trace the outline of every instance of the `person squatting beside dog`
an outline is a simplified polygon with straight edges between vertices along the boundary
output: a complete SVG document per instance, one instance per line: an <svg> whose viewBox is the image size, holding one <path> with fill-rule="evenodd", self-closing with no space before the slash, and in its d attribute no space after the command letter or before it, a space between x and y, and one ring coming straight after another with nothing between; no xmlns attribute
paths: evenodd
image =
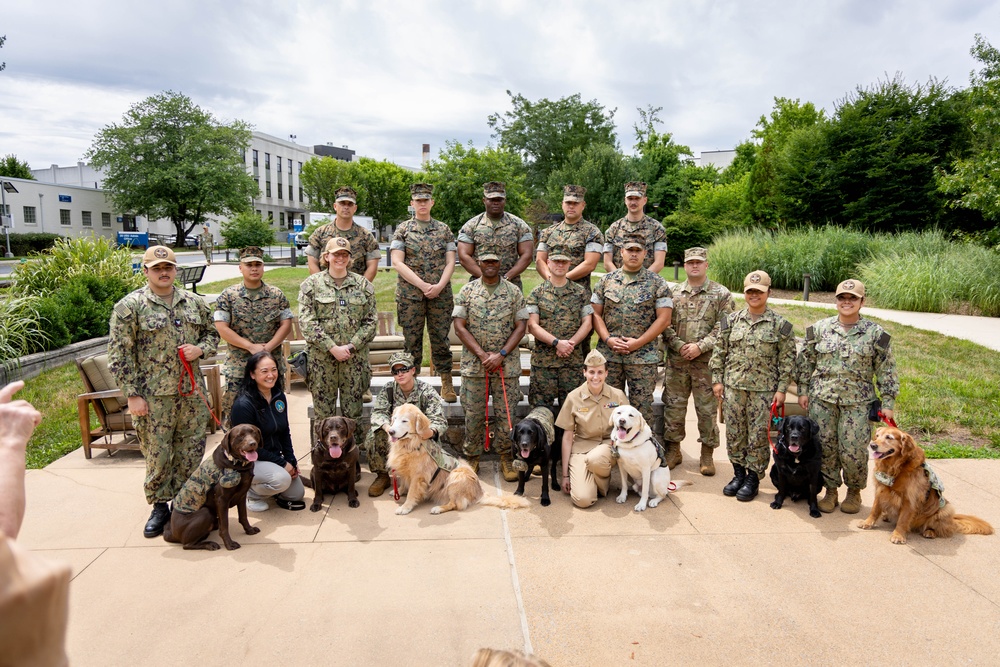
<svg viewBox="0 0 1000 667"><path fill-rule="evenodd" d="M592 506L600 495L607 496L613 462L611 443L611 415L615 408L621 405L628 405L629 401L624 392L606 383L607 373L606 357L595 349L585 359L584 383L569 393L554 424L563 430L562 449L562 475L561 490L570 496L575 506L583 508Z"/></svg>
<svg viewBox="0 0 1000 667"><path fill-rule="evenodd" d="M875 384L876 380L885 416L891 420L899 385L890 334L877 324L859 315L865 299L865 286L861 281L849 279L840 283L836 289L837 315L817 322L806 330L805 342L797 363L799 403L819 425L823 456L822 471L826 493L819 503L820 512L832 512L838 504L838 489L843 482L849 489L840 511L851 514L859 512L861 505L860 491L866 487L868 475L868 447L872 431L868 416L870 404L876 399Z"/></svg>
<svg viewBox="0 0 1000 667"><path fill-rule="evenodd" d="M431 429L419 435L426 440L437 439L447 430L448 424L443 412L442 399L432 387L423 381L415 378L419 369L410 353L396 352L388 358L393 379L386 384L375 399L370 415L370 426L365 443L369 470L377 476L367 491L370 497L380 497L390 483L386 462L389 451L389 442L386 427L391 421L393 412L400 404L414 404L429 420Z"/></svg>
<svg viewBox="0 0 1000 667"><path fill-rule="evenodd" d="M211 311L200 296L175 286L177 266L173 251L163 246L152 246L144 253L142 264L147 284L122 298L115 306L111 315L108 354L109 367L128 404L146 464L144 488L147 502L154 507L142 533L147 539L159 536L170 517L169 503L201 461L205 447L205 432L209 417L208 408L196 390L185 396L180 394L178 383L186 373L178 352L189 362L214 355L220 337L212 322ZM194 363L195 381L202 382L200 370Z"/></svg>
<svg viewBox="0 0 1000 667"><path fill-rule="evenodd" d="M766 306L772 280L765 271L753 271L744 278L744 291L747 307L721 319L720 334L710 361L714 395L723 402L724 417L727 430L727 451L734 468L734 478L723 488L723 493L743 501L752 500L758 493L759 480L765 473L770 457L768 438L771 404L783 405L787 388L793 373L795 358L795 343L792 324Z"/></svg>

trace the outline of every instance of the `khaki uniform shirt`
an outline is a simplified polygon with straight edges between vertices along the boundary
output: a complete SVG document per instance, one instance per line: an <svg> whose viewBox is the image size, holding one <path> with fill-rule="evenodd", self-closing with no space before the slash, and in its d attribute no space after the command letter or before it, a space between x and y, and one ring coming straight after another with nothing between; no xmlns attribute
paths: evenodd
<svg viewBox="0 0 1000 667"><path fill-rule="evenodd" d="M238 335L253 343L265 344L273 338L282 322L294 318L287 298L279 288L264 284L257 290L249 290L241 283L224 289L215 302L214 321L224 322ZM228 380L243 378L247 361L252 354L247 350L229 344L227 358L222 372ZM279 353L274 356L280 374L284 375L285 365L283 356Z"/></svg>
<svg viewBox="0 0 1000 667"><path fill-rule="evenodd" d="M732 312L735 308L730 291L719 283L709 280L699 287L693 287L685 280L673 290L673 309L671 325L664 332L663 337L667 347L667 357L681 359L680 350L686 343L697 343L703 354L694 360L707 362L709 358L707 354L713 350L718 337L721 317Z"/></svg>
<svg viewBox="0 0 1000 667"><path fill-rule="evenodd" d="M322 269L328 268L328 264L322 259L322 254L329 240L338 237L346 238L351 243L351 262L347 269L363 277L367 268L367 262L372 259L381 260L381 251L375 239L370 231L354 222L349 230L344 231L337 228L335 222L331 222L316 229L309 238L309 245L304 252L318 261Z"/></svg>
<svg viewBox="0 0 1000 667"><path fill-rule="evenodd" d="M637 222L630 222L626 216L612 223L605 234L604 253L612 253L612 259L616 267L621 267L623 263L621 251L625 242L631 237L639 236L643 238L646 251L643 267L648 268L655 260L654 252L659 251L667 251L667 240L664 227L660 222L644 214L643 219Z"/></svg>
<svg viewBox="0 0 1000 667"><path fill-rule="evenodd" d="M604 306L602 317L611 337L626 337L639 338L651 327L657 317L656 310L660 308L673 308L673 302L670 288L663 278L643 268L632 278L621 268L600 278L590 301ZM657 346L655 338L640 349L625 355L615 352L602 340L597 348L609 362L627 364L659 364L662 356Z"/></svg>
<svg viewBox="0 0 1000 667"><path fill-rule="evenodd" d="M533 234L529 225L521 218L505 212L500 220L495 222L489 219L484 212L467 221L460 230L457 238L458 242L474 244L473 256L477 258L485 247L497 253L500 259L500 274L501 278L511 270L519 258L517 244L526 241L533 241ZM520 275L516 282L520 286Z"/></svg>
<svg viewBox="0 0 1000 667"><path fill-rule="evenodd" d="M710 363L713 384L723 383L725 387L746 391L767 392L786 391L794 370L795 356L795 343L792 324L769 308L755 322L751 319L748 309L744 309L724 317L721 323L719 336Z"/></svg>
<svg viewBox="0 0 1000 667"><path fill-rule="evenodd" d="M569 224L564 220L541 231L539 237L539 243L536 251L545 252L551 254L554 248L562 249L570 258L570 272L584 262L586 253L596 253L600 255L604 248L604 237L597 226L581 218L576 224ZM574 281L591 292L590 274Z"/></svg>
<svg viewBox="0 0 1000 667"><path fill-rule="evenodd" d="M464 285L455 299L453 318L464 318L468 331L486 352L497 352L502 348L513 331L517 321L528 319L527 305L519 287L501 277L492 294L481 280L474 280ZM463 347L461 362L461 376L466 377L486 377L481 361L467 347ZM519 376L521 371L519 352L517 348L506 356L502 368L504 377Z"/></svg>
<svg viewBox="0 0 1000 667"><path fill-rule="evenodd" d="M419 278L433 285L440 281L446 267L446 252L457 252L457 246L454 235L449 227L442 222L435 219L428 221L421 221L411 219L400 224L393 236L389 250L404 250L405 263ZM396 299L419 300L424 299L423 292L399 275L395 295ZM451 293L451 282L442 289L442 294Z"/></svg>
<svg viewBox="0 0 1000 667"><path fill-rule="evenodd" d="M568 394L555 422L556 426L574 433L573 453L585 453L603 441L609 441L611 432L610 417L615 408L621 405L629 405L628 399L623 391L606 384L598 397L592 395L586 382Z"/></svg>
<svg viewBox="0 0 1000 667"><path fill-rule="evenodd" d="M302 282L298 299L300 311L300 325L304 337L310 345L322 349L325 355L333 345L354 344L356 355L368 359L368 346L375 336L377 325L376 302L373 285L360 275L349 272L339 288L327 270L311 275Z"/></svg>

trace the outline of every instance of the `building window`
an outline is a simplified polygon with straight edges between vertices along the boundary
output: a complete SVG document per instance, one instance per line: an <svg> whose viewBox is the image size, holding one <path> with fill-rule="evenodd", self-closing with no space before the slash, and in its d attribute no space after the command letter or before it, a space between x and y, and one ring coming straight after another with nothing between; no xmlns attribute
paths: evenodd
<svg viewBox="0 0 1000 667"><path fill-rule="evenodd" d="M288 186L288 197L289 201L293 201L294 200L293 191L293 187L291 183L289 183Z"/></svg>
<svg viewBox="0 0 1000 667"><path fill-rule="evenodd" d="M102 228L111 228L112 224L111 223L111 214L107 212L102 212L101 217L102 215Z"/></svg>
<svg viewBox="0 0 1000 667"><path fill-rule="evenodd" d="M273 211L269 211L268 214L268 220L269 224L273 225L274 223L274 218Z"/></svg>
<svg viewBox="0 0 1000 667"><path fill-rule="evenodd" d="M92 227L92 213L89 211L81 211L82 221L82 227Z"/></svg>
<svg viewBox="0 0 1000 667"><path fill-rule="evenodd" d="M259 209L257 209L256 212L257 216L262 219L262 211Z"/></svg>
<svg viewBox="0 0 1000 667"><path fill-rule="evenodd" d="M277 172L281 173L282 171L282 158L279 156L276 157L276 162Z"/></svg>
<svg viewBox="0 0 1000 667"><path fill-rule="evenodd" d="M279 216L279 227L281 228L285 228L286 224L285 223L285 213L280 211Z"/></svg>
<svg viewBox="0 0 1000 667"><path fill-rule="evenodd" d="M64 226L71 226L71 221L70 210L66 209L60 209L60 224Z"/></svg>
<svg viewBox="0 0 1000 667"><path fill-rule="evenodd" d="M290 176L292 173L292 161L290 158L287 162L287 172Z"/></svg>
<svg viewBox="0 0 1000 667"><path fill-rule="evenodd" d="M270 170L270 167L271 159L270 153L265 153L265 170Z"/></svg>
<svg viewBox="0 0 1000 667"><path fill-rule="evenodd" d="M266 180L265 183L265 196L269 198L272 196L271 185L271 184L270 180Z"/></svg>
<svg viewBox="0 0 1000 667"><path fill-rule="evenodd" d="M302 186L300 186L298 190L298 199L301 204L304 200L304 191Z"/></svg>
<svg viewBox="0 0 1000 667"><path fill-rule="evenodd" d="M241 158L245 165L246 159L246 149L245 147L241 149Z"/></svg>
<svg viewBox="0 0 1000 667"><path fill-rule="evenodd" d="M32 206L23 206L24 222L26 224L37 224L36 213L36 208Z"/></svg>
<svg viewBox="0 0 1000 667"><path fill-rule="evenodd" d="M283 190L282 186L279 182L277 188L277 197L279 200L283 199Z"/></svg>
<svg viewBox="0 0 1000 667"><path fill-rule="evenodd" d="M302 162L298 162L298 173L301 174L302 172L303 167L303 163Z"/></svg>
<svg viewBox="0 0 1000 667"><path fill-rule="evenodd" d="M258 167L258 163L259 159L258 150L254 149L253 151L252 149L252 164L254 167Z"/></svg>

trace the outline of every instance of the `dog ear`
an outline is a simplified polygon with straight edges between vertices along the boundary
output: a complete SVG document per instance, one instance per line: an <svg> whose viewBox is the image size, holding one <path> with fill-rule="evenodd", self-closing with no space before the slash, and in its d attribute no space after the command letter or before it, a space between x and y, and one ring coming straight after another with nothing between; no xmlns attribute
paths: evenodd
<svg viewBox="0 0 1000 667"><path fill-rule="evenodd" d="M231 427L230 430L224 433L222 440L220 444L227 453L232 457L233 453L231 447L233 429L237 427Z"/></svg>
<svg viewBox="0 0 1000 667"><path fill-rule="evenodd" d="M612 411L612 413L609 419L608 425L610 426L614 426L615 421L614 420L614 411Z"/></svg>
<svg viewBox="0 0 1000 667"><path fill-rule="evenodd" d="M344 417L344 420L347 426L348 432L347 437L352 438L354 434L356 427L356 421L353 419Z"/></svg>
<svg viewBox="0 0 1000 667"><path fill-rule="evenodd" d="M415 424L414 424L416 433L418 434L430 429L430 419L421 411L417 410L416 413Z"/></svg>
<svg viewBox="0 0 1000 667"><path fill-rule="evenodd" d="M639 416L639 427L640 431L647 429L648 425L643 415L636 409Z"/></svg>
<svg viewBox="0 0 1000 667"><path fill-rule="evenodd" d="M325 442L324 434L325 432L325 426L329 418L325 418L327 419L317 420L314 425L314 431L315 441L320 443Z"/></svg>
<svg viewBox="0 0 1000 667"><path fill-rule="evenodd" d="M818 438L819 430L819 424L814 420L810 418L809 420L810 428L811 440L812 438L815 442Z"/></svg>
<svg viewBox="0 0 1000 667"><path fill-rule="evenodd" d="M901 445L901 452L908 457L913 457L918 448L913 438L910 434L900 431Z"/></svg>

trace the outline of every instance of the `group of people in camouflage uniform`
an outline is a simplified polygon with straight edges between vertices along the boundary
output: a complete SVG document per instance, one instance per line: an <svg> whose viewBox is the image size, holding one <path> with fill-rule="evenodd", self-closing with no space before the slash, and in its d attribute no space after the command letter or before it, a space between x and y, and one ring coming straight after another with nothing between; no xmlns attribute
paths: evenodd
<svg viewBox="0 0 1000 667"><path fill-rule="evenodd" d="M687 401L693 395L701 443L700 473L714 476L713 450L718 447L717 400L723 401L729 454L737 473L724 492L749 501L768 461L766 430L771 402L783 403L788 382L798 373L801 403L823 426L826 505L836 504L841 471L850 491L842 509L847 512L868 471L857 445L867 425L860 411L874 396L873 375L887 410L898 390L887 333L866 319L838 327L826 320L809 329L797 369L791 326L765 306L771 280L761 270L746 277L747 308L737 313L727 288L707 279L708 256L703 247L685 251L686 280L673 289L657 274L664 266L668 242L662 225L644 213L646 184L632 181L625 186L626 215L602 232L583 218L586 189L573 184L564 187L564 220L541 231L535 261L544 282L524 297L519 276L531 263L534 246L530 226L505 210L505 184L491 181L483 186L484 212L464 224L456 239L447 225L431 217L433 185L411 185L413 218L398 225L389 247L397 271L397 312L406 350L389 359L393 378L375 400L369 424L359 424L371 377L367 348L375 336L377 318L373 282L382 253L370 232L353 221L357 193L346 186L336 192L336 219L313 232L306 251L310 273L299 292L300 325L307 343L308 381L318 421L337 412L358 421L375 479L368 494L379 496L388 487L386 423L395 405L412 402L431 418L430 438L442 435L447 426L440 401L456 402L448 329L462 341L461 394L467 433L462 453L476 469L490 435L506 481L516 481L509 435L509 407L521 401L519 344L526 332L534 336L529 393L531 407L561 407L582 378L593 331L609 385L619 391L653 424L653 392L661 362L666 366L663 397L665 465L680 464ZM143 534L157 536L170 515L167 505L203 456L207 412L197 395L181 396L176 387L183 368L177 350L188 361L214 354L220 336L228 343L226 415L250 354L275 350L290 330L292 314L282 291L262 283L263 253L255 247L242 250L239 260L244 281L223 291L212 315L199 297L173 285L177 263L170 249L154 246L142 259L148 284L116 305L111 324L110 365L128 400L147 461L146 496L154 508ZM432 362L441 377L441 396L419 378L425 327L430 340ZM473 278L454 297L450 282L457 259ZM591 289L591 274L602 259L607 272ZM487 435L489 398L495 413ZM844 295L864 290L856 280ZM845 397L844 382L858 390ZM276 354L279 372L284 373L284 360Z"/></svg>

